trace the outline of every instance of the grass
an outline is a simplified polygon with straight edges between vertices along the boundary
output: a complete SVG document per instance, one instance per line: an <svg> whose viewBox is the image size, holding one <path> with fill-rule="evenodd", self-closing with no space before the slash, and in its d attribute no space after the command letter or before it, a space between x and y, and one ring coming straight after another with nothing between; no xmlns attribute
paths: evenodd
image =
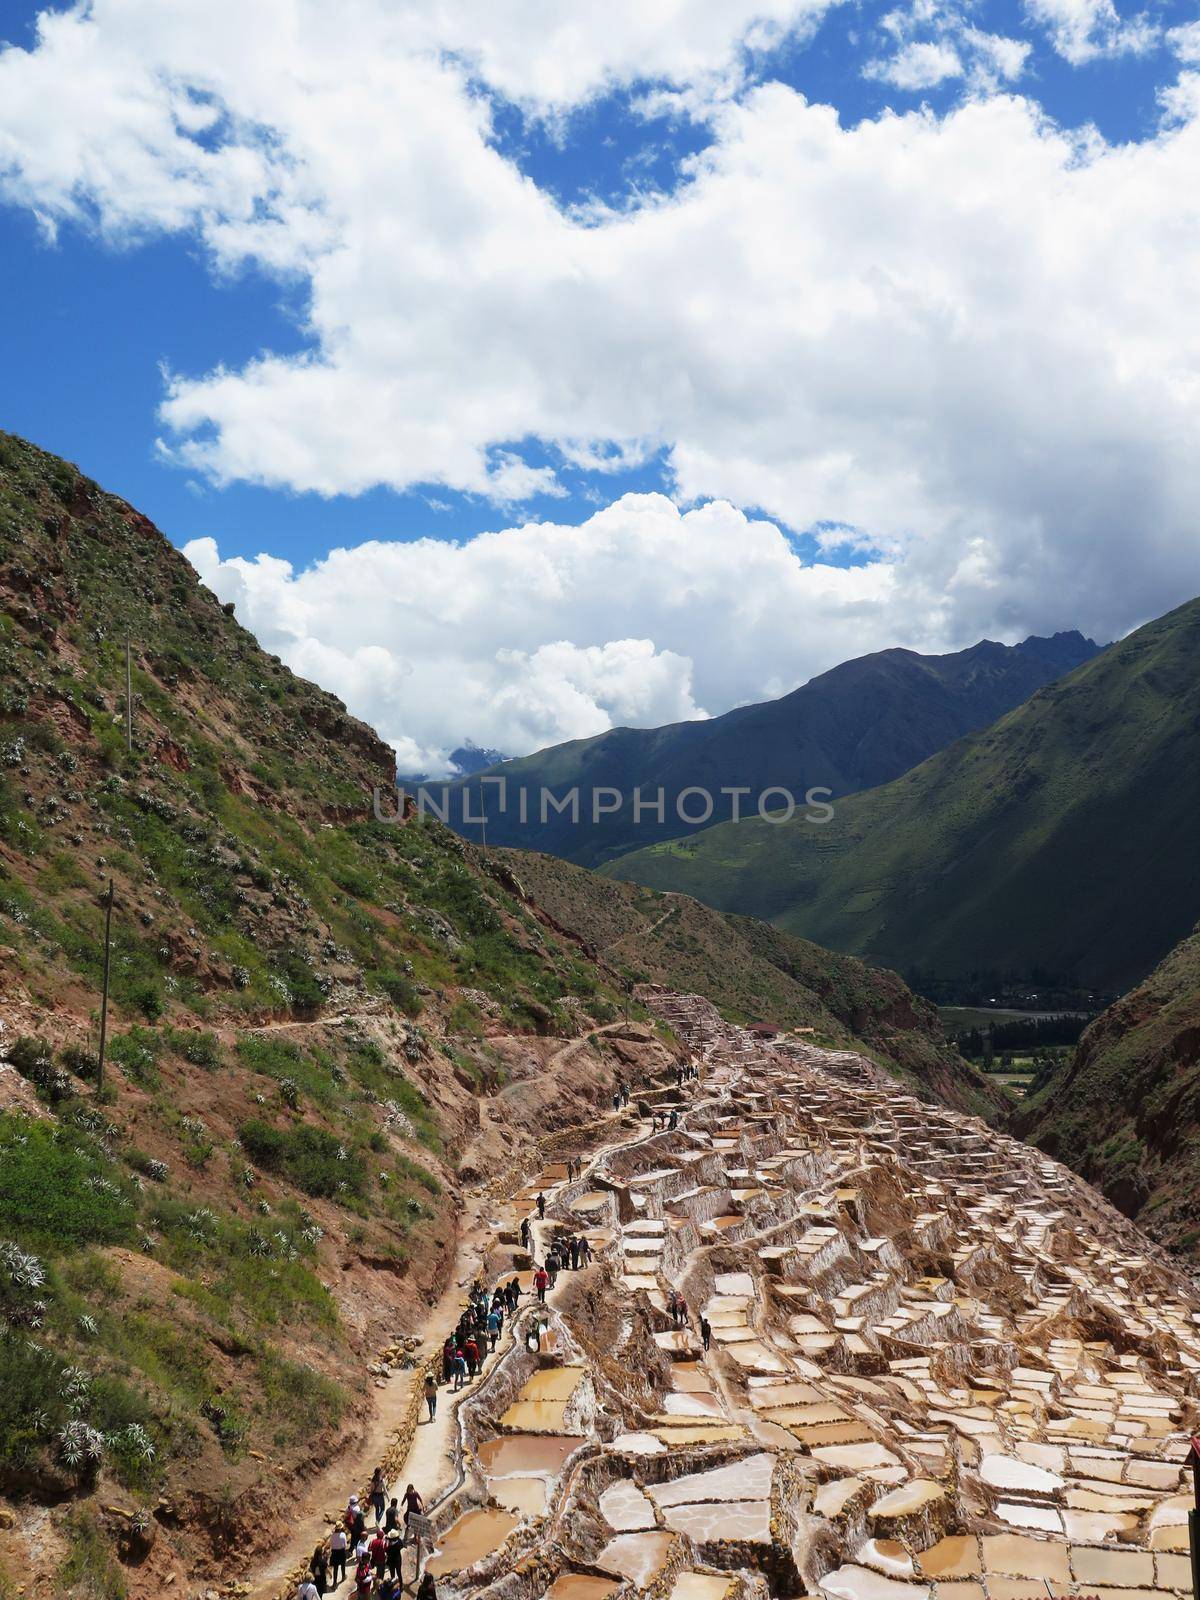
<svg viewBox="0 0 1200 1600"><path fill-rule="evenodd" d="M0 1231L33 1248L74 1249L84 1245L130 1243L134 1236L137 1207L135 1197L116 1165L88 1135L50 1123L10 1113L0 1114Z"/></svg>
<svg viewBox="0 0 1200 1600"><path fill-rule="evenodd" d="M63 1527L68 1541L68 1552L59 1574L62 1592L82 1600L126 1600L128 1589L123 1575L113 1556L108 1542L94 1514L81 1506L69 1512Z"/></svg>

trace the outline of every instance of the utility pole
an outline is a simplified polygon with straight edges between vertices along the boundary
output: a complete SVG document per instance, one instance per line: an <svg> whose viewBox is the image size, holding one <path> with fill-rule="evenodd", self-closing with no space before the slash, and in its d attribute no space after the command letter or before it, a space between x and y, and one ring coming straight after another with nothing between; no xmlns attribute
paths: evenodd
<svg viewBox="0 0 1200 1600"><path fill-rule="evenodd" d="M126 647L126 719L127 753L132 753L132 738L133 714L131 680L131 647L130 638L127 632Z"/></svg>
<svg viewBox="0 0 1200 1600"><path fill-rule="evenodd" d="M115 889L111 877L103 899L105 911L103 974L97 1073L97 1099L103 1094L110 967L111 939L111 921Z"/></svg>

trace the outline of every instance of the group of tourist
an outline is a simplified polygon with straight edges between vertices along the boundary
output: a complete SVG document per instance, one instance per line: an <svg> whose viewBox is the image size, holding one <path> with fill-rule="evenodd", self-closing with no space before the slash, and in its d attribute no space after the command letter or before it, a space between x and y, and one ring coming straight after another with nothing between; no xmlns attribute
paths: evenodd
<svg viewBox="0 0 1200 1600"><path fill-rule="evenodd" d="M351 1495L344 1513L332 1531L328 1550L318 1543L309 1562L308 1574L298 1590L297 1600L317 1600L338 1590L352 1572L353 1595L371 1600L399 1600L404 1590L401 1575L402 1552L411 1541L409 1526L412 1517L425 1514L424 1500L413 1484L408 1485L402 1498L387 1498L382 1466L375 1469L367 1502L374 1515L374 1528L368 1536L366 1513L358 1495ZM437 1600L435 1581L428 1572L421 1579L415 1600Z"/></svg>
<svg viewBox="0 0 1200 1600"><path fill-rule="evenodd" d="M492 1291L490 1299L481 1279L472 1288L468 1302L455 1329L446 1339L442 1348L442 1381L457 1392L482 1371L486 1354L496 1350L506 1317L510 1317L517 1311L521 1291L518 1278L514 1277ZM426 1382L426 1399L430 1423L436 1414L437 1386L430 1377Z"/></svg>
<svg viewBox="0 0 1200 1600"><path fill-rule="evenodd" d="M351 1495L343 1517L333 1529L328 1550L322 1543L314 1551L296 1600L317 1600L336 1591L351 1573L355 1596L376 1600L400 1600L402 1593L401 1552L410 1544L410 1519L426 1514L423 1498L411 1483L402 1497L388 1500L382 1467L376 1468L366 1502L375 1520L369 1537L366 1512L358 1495ZM515 1276L488 1292L480 1278L472 1287L466 1307L442 1347L442 1381L456 1393L483 1371L486 1355L496 1351L505 1322L518 1312L521 1293L520 1280ZM557 1238L541 1264L534 1262L532 1290L542 1305L562 1270L579 1270L592 1262L592 1245L584 1234ZM423 1380L428 1423L436 1418L439 1384L433 1372ZM688 1326L686 1301L672 1289L667 1308L677 1328ZM531 1217L525 1216L520 1225L520 1244L532 1257L534 1245ZM426 1572L416 1592L416 1600L437 1600L434 1578ZM612 1097L615 1112L629 1104L629 1087L619 1078ZM571 1156L566 1163L568 1181L577 1181L583 1174L582 1160ZM655 1113L654 1126L678 1126L678 1111ZM690 1064L677 1069L677 1084L698 1074ZM544 1192L536 1196L537 1218L545 1220L547 1201ZM711 1329L703 1316L699 1323L705 1350L709 1348Z"/></svg>

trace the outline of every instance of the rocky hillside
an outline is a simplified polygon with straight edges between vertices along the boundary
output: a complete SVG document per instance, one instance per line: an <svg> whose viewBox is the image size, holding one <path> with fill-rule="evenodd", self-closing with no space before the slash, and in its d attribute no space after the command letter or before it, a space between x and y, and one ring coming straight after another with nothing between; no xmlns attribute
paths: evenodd
<svg viewBox="0 0 1200 1600"><path fill-rule="evenodd" d="M231 1549L247 1564L272 1541L307 1479L366 1438L379 1397L368 1367L403 1344L441 1290L481 1174L516 1183L544 1140L609 1103L615 1072L671 1072L672 1050L648 1024L619 1022L624 997L587 956L458 837L429 821L397 825L373 819L373 789L393 816L393 753L338 702L263 653L147 519L57 459L0 435L0 1583L26 1584L31 1504L54 1508L38 1520L37 1549L71 1593L161 1595L171 1574L228 1576ZM96 1084L105 885L114 884L109 1032L104 1092ZM125 739L125 639L131 641L133 743ZM500 1118L480 1116L489 1095L518 1082Z"/></svg>
<svg viewBox="0 0 1200 1600"><path fill-rule="evenodd" d="M934 657L894 648L843 663L777 700L739 708L714 718L649 729L619 728L494 765L481 775L507 782L504 808L493 783L481 790L477 765L464 769L473 775L450 789L450 822L475 837L479 829L462 826L461 818L488 812L488 842L544 851L590 866L657 841L681 837L732 815L724 786L742 786L741 810L752 815L762 792L779 785L798 797L819 786L837 797L888 782L972 730L981 728L1097 653L1095 643L1072 631L1008 646L985 640L962 652ZM679 796L694 786L713 796L712 817L691 825L678 814ZM548 808L543 821L539 793L545 787L561 797L576 786L580 792L580 821ZM664 792L663 820L647 809L635 817L633 795L638 788L647 801ZM694 795L684 800L684 814L702 815L701 802ZM597 796L603 814L594 821L593 792L617 791Z"/></svg>
<svg viewBox="0 0 1200 1600"><path fill-rule="evenodd" d="M548 855L511 851L501 853L528 894L561 924L582 937L599 962L622 984L650 982L707 996L732 1023L768 1023L785 1030L800 1029L814 1044L860 1047L918 1093L984 1116L1000 1116L1005 1104L997 1090L946 1042L934 1007L911 992L896 974L829 951L750 918L716 912L686 895L664 894L612 881Z"/></svg>
<svg viewBox="0 0 1200 1600"><path fill-rule="evenodd" d="M817 826L798 813L791 821L727 824L622 858L604 870L655 888L682 890L721 908L756 915L820 943L896 968L918 986L931 978L1024 979L1113 994L1141 980L1192 927L1200 899L1200 819L1192 799L1200 778L1200 601L1193 601L1132 634L987 728L960 741L893 782L837 802L833 821Z"/></svg>
<svg viewBox="0 0 1200 1600"><path fill-rule="evenodd" d="M1153 1236L1175 1248L1193 1252L1200 1243L1200 934L1199 930L1175 948L1147 979L1088 1026L1069 1065L1034 1087L1020 1120L1019 1132L1088 1178L1128 1215L1137 1218Z"/></svg>

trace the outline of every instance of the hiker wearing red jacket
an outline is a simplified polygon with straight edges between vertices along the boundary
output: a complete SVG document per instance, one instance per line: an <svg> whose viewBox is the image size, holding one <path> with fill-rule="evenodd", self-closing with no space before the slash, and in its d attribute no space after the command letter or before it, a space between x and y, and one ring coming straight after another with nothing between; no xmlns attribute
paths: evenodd
<svg viewBox="0 0 1200 1600"><path fill-rule="evenodd" d="M479 1368L480 1362L479 1349L474 1337L468 1337L463 1346L463 1353L467 1363L469 1378L474 1379Z"/></svg>
<svg viewBox="0 0 1200 1600"><path fill-rule="evenodd" d="M544 1266L539 1266L534 1276L534 1287L537 1293L539 1302L544 1303L548 1286L550 1281L549 1276Z"/></svg>

